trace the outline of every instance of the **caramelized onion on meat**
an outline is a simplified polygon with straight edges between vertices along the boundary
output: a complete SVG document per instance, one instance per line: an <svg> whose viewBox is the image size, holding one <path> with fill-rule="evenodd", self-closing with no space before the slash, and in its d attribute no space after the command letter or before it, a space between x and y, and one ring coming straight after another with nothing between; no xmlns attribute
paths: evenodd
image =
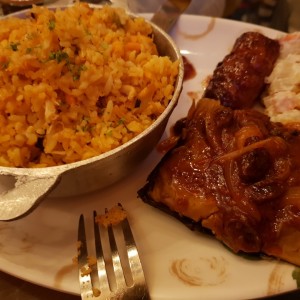
<svg viewBox="0 0 300 300"><path fill-rule="evenodd" d="M197 228L204 228L211 232L228 246L235 251L256 252L263 252L291 262L300 265L300 139L299 132L285 128L279 124L270 122L268 117L257 111L244 109L240 110L233 110L209 99L201 99L189 114L185 121L180 123L180 134L177 138L177 143L165 156L149 176L146 184L138 193L142 200L152 205L160 208L177 217L190 226Z"/></svg>

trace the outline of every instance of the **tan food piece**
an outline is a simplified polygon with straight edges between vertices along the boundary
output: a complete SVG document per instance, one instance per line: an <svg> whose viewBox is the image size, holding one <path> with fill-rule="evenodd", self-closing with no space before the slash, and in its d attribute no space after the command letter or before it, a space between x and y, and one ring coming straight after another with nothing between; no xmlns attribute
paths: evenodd
<svg viewBox="0 0 300 300"><path fill-rule="evenodd" d="M105 213L105 214L96 216L96 222L104 226L104 227L108 227L110 225L116 225L118 224L127 217L127 216L126 212L120 204L114 206Z"/></svg>

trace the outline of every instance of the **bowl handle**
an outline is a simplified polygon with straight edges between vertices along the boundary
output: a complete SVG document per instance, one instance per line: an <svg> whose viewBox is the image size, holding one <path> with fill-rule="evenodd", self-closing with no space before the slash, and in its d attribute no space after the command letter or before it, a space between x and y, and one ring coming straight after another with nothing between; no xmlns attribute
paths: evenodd
<svg viewBox="0 0 300 300"><path fill-rule="evenodd" d="M35 177L23 175L7 175L1 174L1 176L4 176L6 180L10 185L11 187L4 191L0 195L0 221L8 221L17 219L25 216L35 208L36 208L41 201L43 199L52 191L59 182L61 177L60 175Z"/></svg>

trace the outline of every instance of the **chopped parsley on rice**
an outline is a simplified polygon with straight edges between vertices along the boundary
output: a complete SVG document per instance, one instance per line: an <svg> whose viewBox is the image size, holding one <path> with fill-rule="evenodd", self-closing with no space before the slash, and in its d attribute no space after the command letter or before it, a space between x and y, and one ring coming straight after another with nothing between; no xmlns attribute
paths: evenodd
<svg viewBox="0 0 300 300"><path fill-rule="evenodd" d="M0 165L15 167L45 167L71 163L98 155L122 145L150 126L165 109L172 97L176 78L178 73L178 62L173 62L167 57L159 56L152 38L152 27L142 18L130 18L123 9L106 6L95 9L84 3L76 3L73 7L53 11L45 7L33 6L27 18L7 18L0 21Z"/></svg>

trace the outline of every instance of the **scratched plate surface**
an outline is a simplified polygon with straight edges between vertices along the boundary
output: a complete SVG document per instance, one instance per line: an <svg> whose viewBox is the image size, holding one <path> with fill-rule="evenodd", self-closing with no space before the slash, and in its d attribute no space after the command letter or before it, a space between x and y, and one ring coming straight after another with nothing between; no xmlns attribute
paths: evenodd
<svg viewBox="0 0 300 300"><path fill-rule="evenodd" d="M174 300L191 299L234 299L259 297L295 289L296 283L291 276L295 267L289 264L272 260L251 260L235 255L213 238L191 231L175 219L141 202L136 196L136 192L145 182L147 176L161 158L161 154L154 150L132 175L104 190L78 197L66 198L47 198L32 214L21 220L9 223L0 223L0 269L8 273L39 285L73 294L79 294L77 270L71 260L76 254L77 229L79 214L84 213L90 223L94 209L100 212L118 202L122 203L128 213L138 245L151 295L153 300L170 299ZM186 115L194 97L199 97L203 91L203 82L207 75L211 74L216 65L231 48L236 38L245 31L257 30L273 38L278 37L281 33L268 29L248 24L199 16L183 15L171 34L179 47L195 68L197 75L192 79L184 83L184 88L178 105L171 117L163 138L168 136L170 127L177 120Z"/></svg>

